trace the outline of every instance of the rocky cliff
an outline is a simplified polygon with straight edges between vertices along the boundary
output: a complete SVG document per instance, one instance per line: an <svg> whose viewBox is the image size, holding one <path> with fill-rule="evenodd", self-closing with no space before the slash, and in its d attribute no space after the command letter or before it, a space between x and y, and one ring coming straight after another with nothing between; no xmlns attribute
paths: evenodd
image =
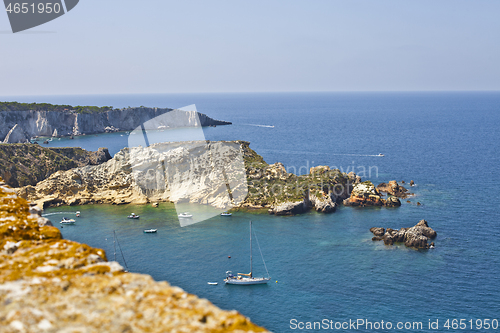
<svg viewBox="0 0 500 333"><path fill-rule="evenodd" d="M64 136L93 134L120 131L129 131L133 130L142 124L161 115L169 113L177 120L176 127L227 125L232 123L213 119L204 114L194 111L183 111L164 108L135 107L135 108L114 109L105 112L87 113L79 113L71 111L40 111L36 110L20 111L0 111L0 140L5 143L26 142L32 137L45 136ZM168 128L168 123L163 125Z"/></svg>
<svg viewBox="0 0 500 333"><path fill-rule="evenodd" d="M259 332L266 331L235 311L223 311L204 299L200 299L164 282L156 282L148 275L125 273L117 262L108 262L103 250L63 239L58 229L49 225L40 226L38 214L30 212L28 204L25 200L17 197L14 190L5 185L0 178L0 305L0 330L7 333L22 332Z"/></svg>
<svg viewBox="0 0 500 333"><path fill-rule="evenodd" d="M20 144L0 144L0 175L10 187L19 187L29 185L35 185L57 171L62 170L66 170L87 165L98 165L112 158L106 148L101 148L95 152L90 152L80 148L45 148L35 144Z"/></svg>
<svg viewBox="0 0 500 333"><path fill-rule="evenodd" d="M91 203L125 204L130 203L144 203L161 201L186 202L208 204L221 209L234 207L268 209L270 213L278 215L288 215L302 213L312 208L325 213L334 212L337 206L343 199L348 198L353 185L361 180L354 173L346 174L325 166L312 168L310 174L299 176L287 172L282 163L269 165L243 141L225 142L194 141L190 142L156 144L146 148L124 148L110 160L100 165L83 167L57 172L35 186L26 186L18 189L19 195L44 207L63 205L77 205Z"/></svg>

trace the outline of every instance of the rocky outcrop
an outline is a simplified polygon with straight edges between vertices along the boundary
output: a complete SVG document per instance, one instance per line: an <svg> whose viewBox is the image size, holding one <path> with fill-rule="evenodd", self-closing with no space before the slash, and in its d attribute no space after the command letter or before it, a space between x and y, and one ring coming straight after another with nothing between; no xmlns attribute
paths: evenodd
<svg viewBox="0 0 500 333"><path fill-rule="evenodd" d="M406 198L409 196L413 195L413 193L408 193L408 190L402 186L401 186L396 182L398 181L392 180L394 181L389 181L388 185L385 183L381 183L377 186L377 190L380 192L384 192L396 197L401 198Z"/></svg>
<svg viewBox="0 0 500 333"><path fill-rule="evenodd" d="M398 230L387 228L384 233L384 228L371 228L370 231L376 236L371 239L374 241L378 241L382 240L387 245L392 245L395 243L404 243L408 247L420 249L427 249L432 245L428 243L429 239L433 239L436 238L437 234L433 229L429 227L427 221L421 219L414 227L408 228L402 228Z"/></svg>
<svg viewBox="0 0 500 333"><path fill-rule="evenodd" d="M29 142L28 138L20 126L16 123L10 130L5 137L3 141L3 143L16 143L21 142L19 143Z"/></svg>
<svg viewBox="0 0 500 333"><path fill-rule="evenodd" d="M45 148L41 146L33 144L0 144L0 175L9 186L18 187L30 185L35 185L57 171L62 170L67 170L88 165L98 165L112 158L106 148L101 148L96 152L90 152L80 148Z"/></svg>
<svg viewBox="0 0 500 333"><path fill-rule="evenodd" d="M293 215L300 214L304 213L310 209L310 207L306 200L302 200L302 201L280 203L276 205L268 210L269 214L280 216L285 215Z"/></svg>
<svg viewBox="0 0 500 333"><path fill-rule="evenodd" d="M18 134L7 142L25 142L29 137L50 136L66 136L92 134L120 131L131 131L153 119L168 113L168 120L175 123L175 127L186 127L220 125L228 125L232 123L213 119L204 114L194 111L183 111L166 108L157 108L138 107L110 110L106 112L86 113L79 113L69 110L63 112L53 111L0 111L0 139L4 141L10 130ZM152 121L145 130L169 127L169 123L163 123Z"/></svg>
<svg viewBox="0 0 500 333"><path fill-rule="evenodd" d="M337 203L333 201L331 196L322 191L320 191L311 195L310 193L309 197L309 201L310 201L312 206L317 212L326 213L331 213L335 212L337 207Z"/></svg>
<svg viewBox="0 0 500 333"><path fill-rule="evenodd" d="M201 299L165 282L156 282L148 275L128 273L116 262L108 262L104 250L62 239L58 229L51 226L40 226L38 218L33 216L26 201L17 197L13 189L9 188L0 180L0 305L0 331L5 332L190 332L261 332L265 331L237 312L221 310L205 299Z"/></svg>
<svg viewBox="0 0 500 333"><path fill-rule="evenodd" d="M343 203L346 206L358 206L362 207L371 206L377 206L396 207L402 205L398 198L392 197L387 198L389 199L383 199L379 191L375 188L374 184L370 181L366 181L361 183L356 184L353 189L349 198L344 200Z"/></svg>

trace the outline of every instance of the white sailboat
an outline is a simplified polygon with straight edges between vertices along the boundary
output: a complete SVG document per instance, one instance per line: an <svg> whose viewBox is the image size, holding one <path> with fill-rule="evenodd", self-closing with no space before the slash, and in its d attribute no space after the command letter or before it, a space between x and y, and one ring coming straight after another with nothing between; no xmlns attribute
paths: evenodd
<svg viewBox="0 0 500 333"><path fill-rule="evenodd" d="M247 273L238 273L235 277L230 270L226 272L226 279L224 279L225 284L244 285L265 284L270 281L270 277L263 257L260 248L256 234L255 236L259 249L267 274L267 277L253 277L252 266L252 223L250 220L250 273L246 274Z"/></svg>

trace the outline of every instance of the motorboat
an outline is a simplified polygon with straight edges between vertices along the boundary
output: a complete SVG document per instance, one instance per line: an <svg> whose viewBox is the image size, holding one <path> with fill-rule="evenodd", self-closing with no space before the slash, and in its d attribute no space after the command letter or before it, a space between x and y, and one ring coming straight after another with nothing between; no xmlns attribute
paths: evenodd
<svg viewBox="0 0 500 333"><path fill-rule="evenodd" d="M226 211L226 212L221 213L220 215L223 216L232 216L232 213L230 213Z"/></svg>
<svg viewBox="0 0 500 333"><path fill-rule="evenodd" d="M208 285L218 285L218 283L216 282L207 282Z"/></svg>
<svg viewBox="0 0 500 333"><path fill-rule="evenodd" d="M252 271L252 223L250 220L250 273L237 273L237 275L233 275L231 271L226 271L226 279L224 279L225 284L242 285L246 285L265 284L270 281L270 277L262 254L258 240L255 233L255 236L264 265L268 276L266 277L254 277Z"/></svg>
<svg viewBox="0 0 500 333"><path fill-rule="evenodd" d="M146 229L142 232L147 233L156 233L157 231L157 229Z"/></svg>
<svg viewBox="0 0 500 333"><path fill-rule="evenodd" d="M77 222L73 219L71 219L64 217L63 217L60 223L60 224L69 225L73 225Z"/></svg>
<svg viewBox="0 0 500 333"><path fill-rule="evenodd" d="M184 212L180 214L177 216L180 218L192 218L193 216L193 215L187 212Z"/></svg>
<svg viewBox="0 0 500 333"><path fill-rule="evenodd" d="M385 155L381 153L380 153L376 156L380 157L384 157Z"/></svg>
<svg viewBox="0 0 500 333"><path fill-rule="evenodd" d="M80 217L81 214L80 211L77 211L76 213L76 217Z"/></svg>
<svg viewBox="0 0 500 333"><path fill-rule="evenodd" d="M136 213L132 213L127 217L130 219L139 219L140 217L141 216L134 214Z"/></svg>

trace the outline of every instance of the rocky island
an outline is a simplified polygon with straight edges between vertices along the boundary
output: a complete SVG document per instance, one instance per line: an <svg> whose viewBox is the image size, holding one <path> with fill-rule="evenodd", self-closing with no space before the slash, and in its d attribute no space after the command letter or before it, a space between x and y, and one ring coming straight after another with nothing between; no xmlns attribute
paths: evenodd
<svg viewBox="0 0 500 333"><path fill-rule="evenodd" d="M223 311L205 299L201 299L165 282L156 282L148 275L128 273L116 262L108 262L103 250L63 239L58 229L39 216L40 210L29 206L25 200L20 198L0 178L0 305L0 331L5 332L130 332L136 331L159 332L262 332L266 330L254 324L247 318L235 311Z"/></svg>
<svg viewBox="0 0 500 333"><path fill-rule="evenodd" d="M392 245L395 243L404 243L408 247L419 249L426 249L434 246L434 243L429 244L427 240L436 238L437 234L433 229L429 227L426 220L421 220L414 226L410 228L400 228L399 230L388 228L386 229L378 227L371 228L370 231L374 234L373 241L384 241L384 244L388 245Z"/></svg>
<svg viewBox="0 0 500 333"><path fill-rule="evenodd" d="M40 207L47 207L63 205L79 205L92 203L125 204L131 203L142 204L165 201L201 203L224 209L230 207L249 209L266 209L270 214L281 215L290 215L303 213L311 209L325 213L333 213L339 204L363 206L374 205L392 207L401 205L399 199L391 196L384 200L371 182L361 182L361 178L352 172L348 174L326 166L311 167L309 174L300 176L287 172L282 163L267 164L264 159L249 147L249 142L241 141L194 141L190 142L153 144L149 147L124 148L111 159L99 165L89 165L55 173L35 185L28 185L17 189L17 193L27 200L38 203Z"/></svg>
<svg viewBox="0 0 500 333"><path fill-rule="evenodd" d="M84 135L133 130L138 126L166 113L174 114L181 113L183 117L177 117L177 127L184 126L184 127L230 125L230 122L213 119L204 114L194 111L182 111L169 108L133 107L118 109L110 107L55 105L44 103L40 104L34 103L29 104L12 102L0 102L0 123L4 125L0 126L0 141L7 143L29 142L30 138L43 136L48 137L54 137Z"/></svg>

